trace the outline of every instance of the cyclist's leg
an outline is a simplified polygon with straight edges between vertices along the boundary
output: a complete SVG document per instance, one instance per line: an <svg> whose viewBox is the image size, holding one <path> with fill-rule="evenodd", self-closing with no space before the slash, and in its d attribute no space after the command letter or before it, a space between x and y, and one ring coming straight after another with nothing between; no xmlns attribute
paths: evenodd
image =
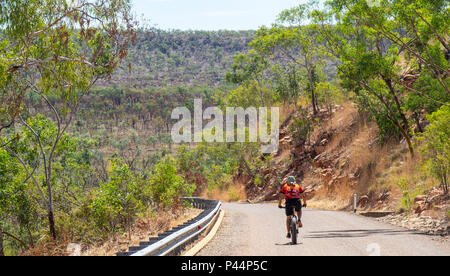
<svg viewBox="0 0 450 276"><path fill-rule="evenodd" d="M296 210L295 211L297 212L298 220L298 225L299 227L303 227L301 220L302 218L302 206L300 201L299 201L296 206Z"/></svg>
<svg viewBox="0 0 450 276"><path fill-rule="evenodd" d="M288 200L287 202L286 200L286 210L285 208L286 216L286 221L287 233L290 233L290 225L292 217L292 216L294 213L293 207Z"/></svg>
<svg viewBox="0 0 450 276"><path fill-rule="evenodd" d="M286 221L287 233L290 233L290 228L291 216L287 216Z"/></svg>
<svg viewBox="0 0 450 276"><path fill-rule="evenodd" d="M298 218L298 224L299 228L302 228L303 226L301 219L302 212L300 208L300 211L296 213L298 213L299 220Z"/></svg>

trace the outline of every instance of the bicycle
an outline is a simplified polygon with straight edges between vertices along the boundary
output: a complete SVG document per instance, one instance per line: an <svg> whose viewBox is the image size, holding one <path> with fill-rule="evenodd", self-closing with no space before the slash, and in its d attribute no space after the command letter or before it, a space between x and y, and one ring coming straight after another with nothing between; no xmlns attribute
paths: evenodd
<svg viewBox="0 0 450 276"><path fill-rule="evenodd" d="M291 219L290 225L291 235L292 245L296 245L297 243L297 239L299 231L297 230L299 229L298 224L298 218L295 211L294 209L293 212L293 216L292 214ZM282 209L286 209L286 206L281 206ZM307 205L303 204L303 207L306 208L306 206ZM295 206L292 206L293 210Z"/></svg>

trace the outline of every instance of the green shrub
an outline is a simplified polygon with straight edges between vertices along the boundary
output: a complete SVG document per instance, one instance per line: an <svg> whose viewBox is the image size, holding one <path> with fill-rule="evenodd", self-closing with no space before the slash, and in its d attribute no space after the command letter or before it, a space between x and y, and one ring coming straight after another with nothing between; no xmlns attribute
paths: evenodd
<svg viewBox="0 0 450 276"><path fill-rule="evenodd" d="M419 149L423 158L423 167L427 172L435 177L440 183L440 185L444 193L448 194L448 178L450 174L450 107L446 106L442 106L440 109L427 117L430 123L426 130L419 139L420 140L425 142L423 146Z"/></svg>
<svg viewBox="0 0 450 276"><path fill-rule="evenodd" d="M313 128L312 123L313 122L308 119L300 119L294 118L293 122L290 126L289 130L293 137L296 141L302 140L306 140L310 132Z"/></svg>
<svg viewBox="0 0 450 276"><path fill-rule="evenodd" d="M184 181L183 177L177 174L176 161L170 156L166 156L161 162L156 165L154 169L151 177L149 181L152 197L157 203L163 207L172 207L174 204L179 202L179 198L183 196L191 197L195 189L195 185L188 183Z"/></svg>
<svg viewBox="0 0 450 276"><path fill-rule="evenodd" d="M396 183L396 185L403 191L399 207L400 211L405 211L407 212L411 210L414 206L414 198L419 195L421 195L425 193L427 189L418 179L414 177L409 179L404 177L401 177Z"/></svg>
<svg viewBox="0 0 450 276"><path fill-rule="evenodd" d="M233 187L229 187L228 192L228 197L229 201L235 202L240 200L240 196L238 192Z"/></svg>
<svg viewBox="0 0 450 276"><path fill-rule="evenodd" d="M98 227L105 227L110 231L115 231L130 225L137 212L143 209L143 204L138 198L142 192L138 185L135 175L131 172L128 166L118 159L115 159L110 162L109 177L109 181L102 183L99 188L95 190L93 201L90 206L92 210L95 222Z"/></svg>

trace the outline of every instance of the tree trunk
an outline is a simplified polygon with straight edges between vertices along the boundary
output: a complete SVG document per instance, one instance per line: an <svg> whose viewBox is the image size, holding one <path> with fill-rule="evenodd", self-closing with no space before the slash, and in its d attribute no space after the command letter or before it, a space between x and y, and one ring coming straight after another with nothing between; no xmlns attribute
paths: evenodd
<svg viewBox="0 0 450 276"><path fill-rule="evenodd" d="M447 196L448 192L447 176L446 172L443 172L442 177L442 185L441 185L445 196L446 194Z"/></svg>
<svg viewBox="0 0 450 276"><path fill-rule="evenodd" d="M320 110L319 103L318 102L318 98L316 94L315 96L316 104L316 108L319 113Z"/></svg>
<svg viewBox="0 0 450 276"><path fill-rule="evenodd" d="M313 77L312 73L313 72L309 73L308 72L310 85L312 101L313 109L313 113L315 116L318 112L317 106L316 104L317 102L315 92L314 86L315 86Z"/></svg>
<svg viewBox="0 0 450 276"><path fill-rule="evenodd" d="M412 160L415 157L414 150L411 140L410 135L409 137L408 130L409 126L407 120L406 123L406 127L408 127L405 131L405 129L398 120L395 112L393 112L389 105L384 98L376 93L372 92L374 96L376 96L383 104L386 108L388 112L388 116L389 120L395 124L401 133L404 138L406 139L411 156ZM400 110L400 114L403 115L403 114ZM394 98L395 98L395 93L393 94ZM407 118L403 116L402 116L402 118ZM387 84L389 83L385 81ZM368 87L367 85L364 86ZM393 90L390 91L393 92Z"/></svg>
<svg viewBox="0 0 450 276"><path fill-rule="evenodd" d="M315 116L318 112L316 104L316 101L314 88L311 87L312 100L313 108L313 112Z"/></svg>
<svg viewBox="0 0 450 276"><path fill-rule="evenodd" d="M410 138L408 133L403 129L401 129L403 135L407 142L411 157L414 159L415 155L413 145L412 146L411 138Z"/></svg>
<svg viewBox="0 0 450 276"><path fill-rule="evenodd" d="M394 123L399 130L406 141L407 142L410 153L412 160L415 157L414 150L411 139L407 131L403 128L401 124L398 120L396 116L395 112L393 112L387 103L382 97L378 96L375 94L384 105L388 111L388 116L389 120Z"/></svg>
<svg viewBox="0 0 450 276"><path fill-rule="evenodd" d="M396 126L397 126L400 131L402 135L405 139L408 145L408 146L412 159L414 159L415 155L414 150L411 139L409 135L404 129L399 122L395 119L396 120L390 120L393 121Z"/></svg>
<svg viewBox="0 0 450 276"><path fill-rule="evenodd" d="M311 94L313 110L313 114L316 115L318 112L316 102L317 102L315 92L314 73L314 66L312 66L312 69L309 65L309 62L305 61L305 66L307 70L308 79L309 81L309 85L311 90Z"/></svg>
<svg viewBox="0 0 450 276"><path fill-rule="evenodd" d="M31 247L35 248L34 247L34 242L32 234L30 229L28 225L27 226L26 228L29 236Z"/></svg>
<svg viewBox="0 0 450 276"><path fill-rule="evenodd" d="M408 132L409 128L409 123L404 113L403 112L400 102L398 98L395 90L390 79L387 79L383 77L383 78L389 89L391 95L392 95L398 111L402 120L403 124L403 127L406 132Z"/></svg>
<svg viewBox="0 0 450 276"><path fill-rule="evenodd" d="M53 207L53 196L51 183L52 175L52 161L53 151L50 155L48 163L48 172L46 182L47 186L48 200L48 212L49 228L51 237L55 240L57 239L56 234L54 218ZM57 141L56 141L55 145L59 142Z"/></svg>
<svg viewBox="0 0 450 276"><path fill-rule="evenodd" d="M53 210L50 207L48 211L49 228L51 237L52 237L55 241L57 237L56 234L54 218Z"/></svg>

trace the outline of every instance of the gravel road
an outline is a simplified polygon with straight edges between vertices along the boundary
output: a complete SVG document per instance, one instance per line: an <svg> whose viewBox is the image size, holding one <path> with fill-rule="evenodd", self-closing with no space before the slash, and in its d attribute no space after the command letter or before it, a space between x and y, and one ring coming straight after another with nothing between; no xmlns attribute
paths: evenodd
<svg viewBox="0 0 450 276"><path fill-rule="evenodd" d="M285 219L284 210L278 209L276 205L270 204L224 204L225 216L220 229L210 243L197 254L197 256L322 256L349 256L392 255L396 256L407 255L417 255L421 256L436 255L450 256L450 243L442 238L423 235L368 218L345 212L338 212L304 209L302 221L305 227L300 230L299 244L291 245L290 240L286 238Z"/></svg>

